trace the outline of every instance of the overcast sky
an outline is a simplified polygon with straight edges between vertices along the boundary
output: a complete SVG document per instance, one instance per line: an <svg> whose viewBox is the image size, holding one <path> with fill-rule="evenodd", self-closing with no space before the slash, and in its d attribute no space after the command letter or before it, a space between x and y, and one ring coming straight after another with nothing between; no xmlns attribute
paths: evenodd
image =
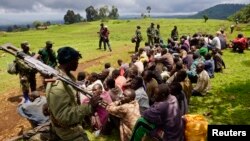
<svg viewBox="0 0 250 141"><path fill-rule="evenodd" d="M0 0L0 24L4 22L6 23L10 23L18 21L22 22L26 21L43 20L63 20L63 17L68 9L74 10L76 13L80 13L84 17L86 16L85 11L86 8L91 5L97 8L101 7L105 5L109 5L109 6L113 5L117 7L121 16L123 15L139 13L146 13L146 7L149 6L151 7L151 13L154 14L158 13L159 14L165 14L167 15L172 14L181 13L187 14L201 11L212 6L223 3L237 3L246 4L250 3L249 0Z"/></svg>

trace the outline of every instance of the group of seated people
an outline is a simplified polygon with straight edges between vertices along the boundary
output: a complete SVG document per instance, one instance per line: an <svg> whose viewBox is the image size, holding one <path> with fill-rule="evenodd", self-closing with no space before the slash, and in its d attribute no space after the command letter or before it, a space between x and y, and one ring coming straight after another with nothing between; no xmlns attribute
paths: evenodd
<svg viewBox="0 0 250 141"><path fill-rule="evenodd" d="M101 134L108 135L113 134L112 129L119 129L121 141L126 141L130 140L137 141L147 137L166 140L176 140L180 141L184 140L184 128L185 123L182 117L187 114L191 96L205 96L211 88L210 83L210 79L215 77L214 72L222 72L226 66L222 58L222 51L213 43L206 42L206 38L201 36L195 36L196 43L192 43L187 37L182 36L179 43L174 40L175 44L171 43L165 47L158 45L141 47L135 54L131 55L131 61L127 63L120 59L117 61L119 68L114 68L110 63L106 63L103 70L99 73L95 72L90 73L84 72L79 72L77 76L77 82L81 87L94 95L99 95L102 99L104 105L98 105L94 110L94 114L86 117L83 122L83 126L90 126L93 132L97 136ZM79 104L88 104L90 99L82 93L78 93ZM19 105L19 111L23 116L27 112L27 105L31 103L23 103ZM40 102L44 99L39 96L36 92L33 96L38 99L33 101ZM45 116L41 121L45 122L49 118ZM24 116L32 121L36 121L29 116ZM41 123L35 122L39 125Z"/></svg>

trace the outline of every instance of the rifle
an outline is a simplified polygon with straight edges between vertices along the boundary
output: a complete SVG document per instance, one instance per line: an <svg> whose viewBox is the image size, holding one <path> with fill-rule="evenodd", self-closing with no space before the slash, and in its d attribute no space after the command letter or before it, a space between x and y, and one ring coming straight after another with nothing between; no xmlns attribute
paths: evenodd
<svg viewBox="0 0 250 141"><path fill-rule="evenodd" d="M2 50L17 57L21 59L30 67L36 70L42 74L47 76L54 77L70 85L75 89L83 94L89 98L93 97L92 96L92 94L85 90L78 84L70 79L66 78L58 71L51 67L36 59L22 52L16 47L9 43L0 46L0 50ZM107 106L107 102L106 104L103 100L100 104L100 105L105 106Z"/></svg>

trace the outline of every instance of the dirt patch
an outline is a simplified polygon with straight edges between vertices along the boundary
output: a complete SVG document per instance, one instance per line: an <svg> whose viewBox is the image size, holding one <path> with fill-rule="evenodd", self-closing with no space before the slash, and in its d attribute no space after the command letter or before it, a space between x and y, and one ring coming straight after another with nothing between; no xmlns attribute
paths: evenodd
<svg viewBox="0 0 250 141"><path fill-rule="evenodd" d="M22 133L22 132L31 128L30 124L27 120L23 118L17 113L17 109L18 103L19 103L22 96L21 92L19 88L17 88L7 93L1 94L0 99L0 125L0 140L3 141L9 139L18 135ZM84 62L79 64L77 71L73 72L75 76L79 71L82 71L87 68L91 67L91 66L100 64L100 60L101 60L107 57L111 56L111 54L107 54ZM42 84L42 80L40 76L37 76L37 87L41 89Z"/></svg>

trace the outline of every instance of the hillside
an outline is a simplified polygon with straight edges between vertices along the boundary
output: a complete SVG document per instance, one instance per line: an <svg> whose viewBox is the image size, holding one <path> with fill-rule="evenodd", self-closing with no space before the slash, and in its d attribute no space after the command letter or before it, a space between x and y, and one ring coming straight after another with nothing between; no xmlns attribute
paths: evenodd
<svg viewBox="0 0 250 141"><path fill-rule="evenodd" d="M94 72L102 72L105 63L110 62L113 68L118 68L117 59L122 59L126 63L130 61L130 57L134 50L134 44L130 40L133 35L137 25L140 25L143 38L142 47L147 39L146 31L151 22L161 25L161 35L165 43L170 35L173 26L177 26L180 35L191 35L196 32L208 33L213 34L222 27L225 28L228 40L232 40L241 31L246 37L250 36L250 27L246 24L240 24L233 34L229 34L232 22L224 20L210 20L206 23L199 19L153 19L123 20L110 20L104 23L110 30L110 38L111 46L113 51L111 52L101 50L97 50L98 46L99 37L97 33L99 30L100 21L79 23L70 25L52 25L46 30L36 30L32 29L28 31L7 33L0 33L0 46L9 42L18 47L22 41L28 41L31 46L31 51L36 52L45 45L45 40L51 40L55 43L53 47L55 51L64 46L70 46L75 48L80 51L83 57L80 61L78 69L74 74L75 76L79 71ZM227 67L222 73L216 73L215 78L211 79L212 90L209 94L203 97L191 97L191 101L189 107L190 114L204 114L208 120L209 124L237 125L241 124L250 125L250 106L249 102L250 86L250 73L249 69L250 65L250 50L246 51L245 54L234 54L228 49L223 52L223 58ZM14 57L0 50L0 112L2 116L0 118L0 140L4 140L16 135L21 131L31 128L28 122L17 114L16 109L19 99L22 95L19 83L19 79L18 75L11 75L6 72L7 64L13 61ZM108 136L95 137L90 130L86 130L91 141L115 141L119 140L119 132L115 130L113 134ZM40 75L38 74L37 80L41 83Z"/></svg>
<svg viewBox="0 0 250 141"><path fill-rule="evenodd" d="M227 17L233 14L238 11L242 8L246 6L247 5L241 4L220 4L212 7L199 12L197 14L190 16L187 17L190 18L203 18L203 15L207 15L209 18L210 19L227 19Z"/></svg>

